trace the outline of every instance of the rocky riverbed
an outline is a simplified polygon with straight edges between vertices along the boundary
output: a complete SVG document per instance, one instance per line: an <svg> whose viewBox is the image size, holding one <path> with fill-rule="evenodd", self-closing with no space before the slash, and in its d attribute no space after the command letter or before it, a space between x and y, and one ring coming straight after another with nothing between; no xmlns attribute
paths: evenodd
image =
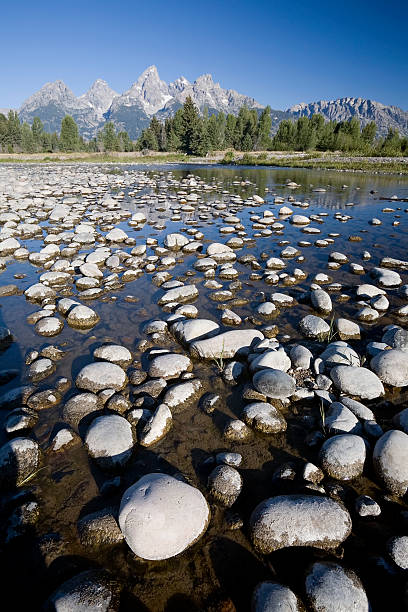
<svg viewBox="0 0 408 612"><path fill-rule="evenodd" d="M293 170L52 164L35 166L7 165L0 167L0 437L0 540L3 577L12 592L16 609L48 610L253 611L297 610L328 611L404 610L408 604L408 411L406 407L408 379L408 179Z"/></svg>

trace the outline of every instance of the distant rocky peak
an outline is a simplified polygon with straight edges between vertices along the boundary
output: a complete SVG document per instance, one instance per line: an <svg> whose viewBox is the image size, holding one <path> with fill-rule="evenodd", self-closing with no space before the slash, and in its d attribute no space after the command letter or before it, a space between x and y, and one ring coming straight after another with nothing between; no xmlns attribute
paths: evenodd
<svg viewBox="0 0 408 612"><path fill-rule="evenodd" d="M79 97L79 99L85 102L94 109L98 116L102 116L110 107L114 98L120 95L112 89L105 80L97 78L86 93Z"/></svg>

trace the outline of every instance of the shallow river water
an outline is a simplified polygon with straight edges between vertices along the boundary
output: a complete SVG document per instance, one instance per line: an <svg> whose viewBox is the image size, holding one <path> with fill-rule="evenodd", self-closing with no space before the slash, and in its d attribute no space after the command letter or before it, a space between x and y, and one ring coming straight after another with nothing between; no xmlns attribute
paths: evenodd
<svg viewBox="0 0 408 612"><path fill-rule="evenodd" d="M393 497L380 487L368 458L363 474L351 481L337 483L328 477L321 483L333 497L339 496L352 514L353 532L339 548L328 552L313 547L286 548L263 556L253 547L248 529L249 517L258 503L276 494L303 492L302 467L308 460L318 465L318 448L308 444L307 434L324 428L318 401L296 402L281 405L287 422L287 431L273 435L255 432L246 441L230 441L222 434L229 418L239 418L247 401L241 396L250 379L247 375L236 385L225 384L214 361L194 361L194 374L203 383L199 396L181 412L175 411L171 429L161 441L149 448L137 444L118 481L105 485L115 474L107 474L90 457L80 441L64 450L52 451L49 445L56 432L63 427L62 407L76 393L75 378L83 366L91 362L94 349L106 342L125 346L133 353L133 367L148 368L148 349L160 347L182 353L186 351L170 336L153 342L143 330L147 322L168 317L158 302L164 291L151 281L157 269L149 272L140 266L140 277L122 283L123 264L117 271L118 283L104 290L101 297L83 302L74 285L55 287L58 297L64 294L92 308L101 319L91 330L72 329L67 323L56 337L40 337L26 318L42 305L28 301L23 292L39 280L45 269L12 255L3 258L0 287L16 284L14 295L0 297L0 324L12 332L13 342L0 353L0 370L17 369L19 374L1 387L2 393L29 382L26 355L47 345L57 346L65 353L56 364L56 372L35 384L40 389L53 389L62 376L72 383L57 406L38 411L38 419L32 428L10 435L4 430L9 410L0 410L0 435L2 444L17 434L36 440L43 452L41 469L16 491L5 490L1 505L2 576L14 604L4 610L41 610L48 598L66 580L88 568L107 568L121 586L120 611L250 610L254 587L265 579L288 585L307 606L303 580L310 563L329 559L354 570L362 582L373 610L404 610L406 574L387 557L386 541L393 535L406 535L408 524L406 499ZM218 167L217 166L1 166L0 186L12 180L47 186L39 197L54 199L55 205L72 196L85 205L81 223L89 222L89 214L107 195L113 196L124 211L143 212L148 222L131 227L126 218L99 223L92 221L101 242L79 247L77 257L104 243L103 237L111 226L121 227L139 246L154 238L160 248L166 235L176 231L194 240L194 232L202 232L203 253L211 242L226 243L231 237L243 237L244 246L234 249L240 284L233 287L233 299L221 302L212 299L213 290L204 286L205 276L194 268L198 253L171 252L177 263L167 268L173 279L198 285L199 297L194 302L200 317L221 323L222 308L230 308L243 319L239 329L277 325L276 338L284 347L299 342L311 348L314 356L328 344L305 340L298 323L306 314L316 314L306 297L316 273L328 274L333 313L323 317L328 323L340 316L360 323L362 339L349 341L358 354L362 356L369 341L380 342L386 325L395 324L405 327L405 320L395 312L408 303L398 287L386 289L390 307L372 324L356 320L361 307L355 298L355 287L364 283L378 284L369 274L387 256L406 261L408 258L408 177L291 169ZM78 537L78 521L87 514L110 507L116 515L124 491L146 473L161 472L182 476L192 485L199 488L211 503L211 524L199 541L178 556L164 561L146 561L134 555L125 542L97 548L84 546ZM207 496L207 480L216 452L233 451L243 456L239 471L244 485L232 509L226 510ZM406 406L405 389L386 387L385 397L368 402L384 432L392 427L391 418ZM265 284L264 270L267 258L279 256L287 244L299 248L302 257L286 258L284 272L291 277L299 267L308 276L295 282L283 276L276 285ZM39 508L38 520L21 534L10 538L10 518L21 503L34 500ZM45 233L29 239L15 236L31 252L41 250L45 235L74 230L62 220L36 219ZM294 298L294 306L281 308L272 319L264 320L254 309L274 292L284 293ZM360 494L370 495L381 505L381 516L362 518L354 510L354 501ZM279 215L279 208L289 206L295 214L316 216L307 227L317 228L321 233L305 233L304 227L290 223L290 216ZM336 251L347 255L349 262L363 265L363 274L353 273L348 262L337 269L328 269L329 253ZM283 226L265 234L252 216L271 211ZM219 394L221 399L212 415L201 410L199 400L207 391ZM290 465L295 477L288 479L275 476L279 467ZM5 211L14 196L0 194L0 210ZM134 244L110 245L112 250L130 253ZM252 267L238 261L248 253L260 264ZM398 270L403 284L408 283L408 270ZM155 243L148 244L146 256L155 256ZM198 193L197 202L183 199L190 193ZM330 238L326 246L316 246L315 241ZM15 195L16 201L28 197L22 190ZM255 193L264 200L263 204L251 200ZM363 259L363 251L370 251L371 259ZM226 290L232 281L219 281ZM103 270L105 277L116 270ZM287 187L293 180L299 187Z"/></svg>

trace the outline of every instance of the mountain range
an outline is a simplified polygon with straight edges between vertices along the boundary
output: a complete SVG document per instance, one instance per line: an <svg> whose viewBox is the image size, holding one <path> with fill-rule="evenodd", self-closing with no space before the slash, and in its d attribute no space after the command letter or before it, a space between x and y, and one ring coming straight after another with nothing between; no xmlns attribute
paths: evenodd
<svg viewBox="0 0 408 612"><path fill-rule="evenodd" d="M161 120L174 114L183 104L189 94L201 112L207 106L209 114L221 112L236 114L243 105L260 112L265 107L251 97L230 89L225 89L215 82L210 74L201 75L192 83L183 76L168 84L160 79L156 66L150 66L139 77L128 90L121 94L115 91L103 79L97 79L86 93L78 97L60 80L46 84L38 91L24 101L18 112L20 119L31 124L36 115L41 119L46 131L59 131L62 118L67 114L72 115L78 125L81 135L87 139L93 138L107 120L113 121L118 130L126 130L132 139L136 139L144 128L148 126L152 117L156 116ZM282 119L295 119L300 116L310 116L316 113L322 114L326 120L342 121L356 116L363 125L371 121L377 122L377 133L384 136L390 127L397 129L401 134L408 135L408 112L394 106L388 106L371 100L347 97L332 101L323 101L297 104L286 110L271 110L272 129L274 133Z"/></svg>

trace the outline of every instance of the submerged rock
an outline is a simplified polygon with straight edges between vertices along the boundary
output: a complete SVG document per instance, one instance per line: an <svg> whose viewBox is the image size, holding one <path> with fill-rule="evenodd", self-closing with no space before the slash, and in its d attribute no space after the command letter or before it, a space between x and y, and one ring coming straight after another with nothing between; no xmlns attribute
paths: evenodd
<svg viewBox="0 0 408 612"><path fill-rule="evenodd" d="M268 368L255 373L253 380L253 384L256 390L261 393L270 398L277 399L283 399L291 396L295 391L296 386L295 381L291 376L280 370L272 369Z"/></svg>

